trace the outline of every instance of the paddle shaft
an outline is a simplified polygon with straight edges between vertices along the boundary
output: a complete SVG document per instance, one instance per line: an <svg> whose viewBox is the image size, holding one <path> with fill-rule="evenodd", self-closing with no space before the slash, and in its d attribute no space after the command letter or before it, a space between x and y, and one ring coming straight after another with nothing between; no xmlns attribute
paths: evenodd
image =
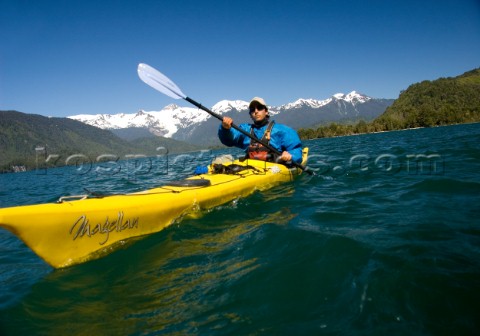
<svg viewBox="0 0 480 336"><path fill-rule="evenodd" d="M232 123L231 127L253 140L261 144L274 153L280 157L282 153L263 140L259 139L254 135L244 130L233 123ZM185 97L184 99L198 108L201 109L221 121L223 121L223 117L207 108L189 97ZM300 164L296 163L292 160L292 164L296 167L301 169L311 175L314 173L310 171L307 168Z"/></svg>

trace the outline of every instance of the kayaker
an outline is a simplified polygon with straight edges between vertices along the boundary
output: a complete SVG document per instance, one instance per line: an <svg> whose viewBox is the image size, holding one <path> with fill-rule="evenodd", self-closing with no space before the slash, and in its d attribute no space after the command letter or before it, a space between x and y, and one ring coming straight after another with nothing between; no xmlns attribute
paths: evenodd
<svg viewBox="0 0 480 336"><path fill-rule="evenodd" d="M302 143L296 131L288 126L270 121L270 117L268 111L268 106L262 98L256 97L251 100L249 107L249 112L253 122L252 124L240 124L239 127L251 134L255 135L257 139L263 140L281 153L281 157L275 157L274 153L272 153L266 147L259 143L255 142L245 135L231 127L233 122L232 118L224 116L218 131L218 135L221 142L225 145L230 147L234 146L245 150L248 158L277 162L281 161L286 162L292 161L296 163L301 163L302 159Z"/></svg>

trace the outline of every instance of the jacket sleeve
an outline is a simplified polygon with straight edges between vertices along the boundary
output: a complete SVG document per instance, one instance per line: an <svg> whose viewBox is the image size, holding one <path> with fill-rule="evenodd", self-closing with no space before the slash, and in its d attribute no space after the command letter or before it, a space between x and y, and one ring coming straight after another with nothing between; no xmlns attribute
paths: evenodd
<svg viewBox="0 0 480 336"><path fill-rule="evenodd" d="M250 139L243 134L237 130L233 128L228 129L224 129L220 123L218 131L218 136L222 144L226 145L226 146L230 147L234 146L242 149L246 149L250 143ZM248 124L241 124L238 126L248 132L250 127Z"/></svg>
<svg viewBox="0 0 480 336"><path fill-rule="evenodd" d="M280 149L280 151L288 151L292 156L292 160L296 163L302 163L302 144L297 132L293 129L287 126L280 124L274 126L273 130L276 130L276 132L272 132L272 141L276 143L272 143L275 147Z"/></svg>

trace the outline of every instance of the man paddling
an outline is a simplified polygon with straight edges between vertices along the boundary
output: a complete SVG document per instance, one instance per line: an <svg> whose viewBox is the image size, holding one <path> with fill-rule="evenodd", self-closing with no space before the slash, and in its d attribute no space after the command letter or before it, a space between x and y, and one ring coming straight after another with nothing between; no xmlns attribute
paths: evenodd
<svg viewBox="0 0 480 336"><path fill-rule="evenodd" d="M276 162L280 161L287 162L292 161L298 164L302 162L302 143L296 131L287 126L270 121L267 104L262 98L256 97L251 100L249 107L249 112L254 124L240 124L239 127L254 136L258 139L262 140L282 154L277 156L264 146L232 127L233 121L230 117L224 117L218 131L218 135L221 142L225 145L230 147L234 146L245 150L248 158Z"/></svg>

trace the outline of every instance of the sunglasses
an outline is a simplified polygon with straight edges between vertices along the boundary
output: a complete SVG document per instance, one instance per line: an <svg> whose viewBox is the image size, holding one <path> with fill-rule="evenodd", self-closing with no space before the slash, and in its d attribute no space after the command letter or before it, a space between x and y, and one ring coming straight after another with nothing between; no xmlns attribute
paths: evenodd
<svg viewBox="0 0 480 336"><path fill-rule="evenodd" d="M263 105L255 105L257 106L253 106L249 108L249 110L250 114L254 113L256 110L259 111L263 111L267 108Z"/></svg>

